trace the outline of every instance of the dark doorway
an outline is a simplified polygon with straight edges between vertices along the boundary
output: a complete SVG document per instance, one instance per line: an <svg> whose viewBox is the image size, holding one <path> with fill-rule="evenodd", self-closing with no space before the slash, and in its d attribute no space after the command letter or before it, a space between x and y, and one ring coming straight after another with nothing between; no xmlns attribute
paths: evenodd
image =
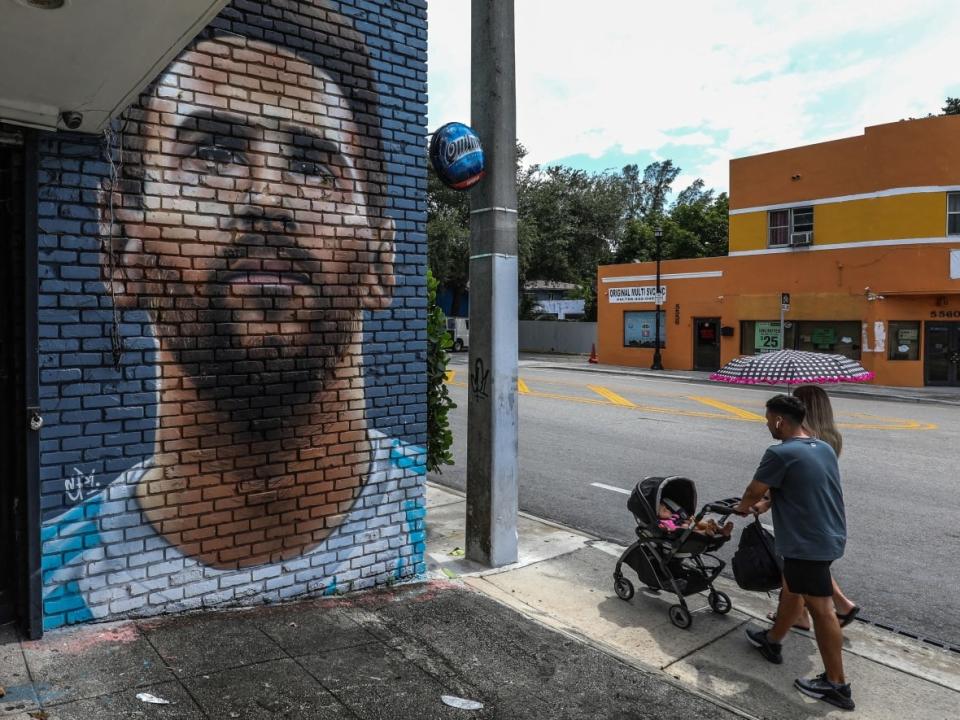
<svg viewBox="0 0 960 720"><path fill-rule="evenodd" d="M694 318L694 345L693 370L714 371L720 368L720 318Z"/></svg>
<svg viewBox="0 0 960 720"><path fill-rule="evenodd" d="M924 379L926 385L960 386L960 322L926 322L925 327L924 360Z"/></svg>
<svg viewBox="0 0 960 720"><path fill-rule="evenodd" d="M26 177L26 158L22 134L0 125L0 246L4 255L0 267L0 397L0 549L0 622L25 619L22 612L25 598L26 517L25 412L24 380L25 341L24 334L26 207L25 195Z"/></svg>

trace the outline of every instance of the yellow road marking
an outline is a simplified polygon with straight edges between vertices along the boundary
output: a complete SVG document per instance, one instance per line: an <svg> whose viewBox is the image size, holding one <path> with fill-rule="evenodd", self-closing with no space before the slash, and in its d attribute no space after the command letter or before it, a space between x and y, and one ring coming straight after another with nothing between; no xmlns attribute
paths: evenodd
<svg viewBox="0 0 960 720"><path fill-rule="evenodd" d="M517 382L518 390L519 394L529 394L530 392L529 388L523 379L518 378Z"/></svg>
<svg viewBox="0 0 960 720"><path fill-rule="evenodd" d="M715 399L703 396L688 396L688 398L695 401L721 410L743 420L756 421L765 421L764 417L755 413L733 406Z"/></svg>
<svg viewBox="0 0 960 720"><path fill-rule="evenodd" d="M612 404L630 408L637 408L636 404L624 398L610 390L604 387L595 385L589 385L588 383L587 388L610 401Z"/></svg>
<svg viewBox="0 0 960 720"><path fill-rule="evenodd" d="M670 393L651 390L644 386L632 387L624 386L613 383L606 386L609 389L632 392L638 395L671 398L681 398L687 395L684 393ZM541 385L582 388L582 383L569 381L562 381L549 378L541 378L537 377L537 384ZM536 372L537 368L527 368L527 372Z"/></svg>
<svg viewBox="0 0 960 720"><path fill-rule="evenodd" d="M530 390L518 377L518 391L528 397L561 400L577 403L599 405L610 405L638 411L688 417L748 422L761 422L765 419L760 415L701 396L683 396L724 411L720 412L697 411L635 404L602 387L589 385L587 387L605 399L598 399L541 392ZM861 417L884 421L879 423L853 423L837 422L838 427L847 429L928 431L938 429L938 425L908 419L879 417L850 413L851 417ZM448 381L451 386L467 388L467 383Z"/></svg>
<svg viewBox="0 0 960 720"><path fill-rule="evenodd" d="M446 383L453 383L456 376L456 370L446 370Z"/></svg>
<svg viewBox="0 0 960 720"><path fill-rule="evenodd" d="M937 423L923 423L916 420L909 420L905 418L899 418L881 417L877 415L867 415L863 413L849 413L848 417L857 417L864 418L868 420L878 420L882 422L848 423L838 422L836 427L849 428L854 428L858 430L937 430Z"/></svg>
<svg viewBox="0 0 960 720"><path fill-rule="evenodd" d="M586 404L609 405L612 404L605 400L587 398L549 393L544 393L536 391L529 391L526 395L530 397L535 397L549 399L563 400Z"/></svg>

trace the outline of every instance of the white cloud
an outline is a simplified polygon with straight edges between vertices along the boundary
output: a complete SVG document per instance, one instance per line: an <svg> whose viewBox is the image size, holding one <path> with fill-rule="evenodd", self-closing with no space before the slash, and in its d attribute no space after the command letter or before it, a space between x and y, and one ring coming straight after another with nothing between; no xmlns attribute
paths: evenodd
<svg viewBox="0 0 960 720"><path fill-rule="evenodd" d="M630 0L593 0L589 4L564 0L516 0L518 136L530 150L529 161L542 163L580 153L596 157L618 146L627 154L646 151L663 157L667 145L703 146L703 164L683 167L714 186L726 189L729 158L860 133L863 127L938 110L949 88L960 82L955 72L957 39L960 35L960 6L950 0L809 1L802 3L653 3ZM429 40L430 128L448 121L470 119L470 0L431 0Z"/></svg>

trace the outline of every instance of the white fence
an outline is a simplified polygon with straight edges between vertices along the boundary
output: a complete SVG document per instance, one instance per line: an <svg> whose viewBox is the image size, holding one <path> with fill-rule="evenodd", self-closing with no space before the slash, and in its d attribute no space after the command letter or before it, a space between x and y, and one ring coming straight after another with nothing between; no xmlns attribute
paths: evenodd
<svg viewBox="0 0 960 720"><path fill-rule="evenodd" d="M521 321L519 323L519 350L523 352L548 352L578 354L589 354L592 346L596 341L596 322L541 321Z"/></svg>

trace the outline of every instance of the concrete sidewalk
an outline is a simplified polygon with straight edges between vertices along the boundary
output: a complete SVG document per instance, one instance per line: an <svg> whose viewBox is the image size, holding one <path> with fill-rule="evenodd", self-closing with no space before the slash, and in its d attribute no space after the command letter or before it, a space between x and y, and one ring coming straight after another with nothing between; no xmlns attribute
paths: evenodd
<svg viewBox="0 0 960 720"><path fill-rule="evenodd" d="M859 622L846 628L844 661L857 707L851 714L802 695L792 688L794 678L816 675L823 670L812 634L794 631L784 645L784 665L772 666L745 640L744 628L768 626L765 614L775 608L775 599L762 593L750 593L721 578L717 586L732 597L734 611L721 617L708 609L705 595L688 597L691 609L698 608L690 630L677 629L668 619L667 608L676 601L672 594L647 594L627 565L623 569L638 590L632 601L624 602L614 594L612 571L623 548L529 516L519 518L520 560L516 565L489 571L462 558L465 501L460 494L432 485L428 489L427 536L427 566L434 575L456 579L546 625L639 668L660 672L661 676L734 709L744 717L783 719L819 717L859 717L873 720L954 719L960 716L960 655Z"/></svg>
<svg viewBox="0 0 960 720"><path fill-rule="evenodd" d="M785 647L785 665L772 666L747 644L742 631L773 606L773 600L720 583L733 599L734 610L726 616L697 611L691 630L676 629L666 616L670 598L639 592L629 603L615 597L611 573L620 548L526 515L520 518L520 563L496 571L478 567L462 558L465 500L459 495L430 484L427 499L427 562L434 578L376 591L245 609L212 611L117 623L84 625L50 632L40 641L22 641L10 625L0 627L0 719L26 720L205 719L209 720L486 718L530 720L725 718L771 718L845 717L953 720L960 709L960 656L859 623L848 629L845 660L858 708L849 714L800 695L790 686L794 677L814 675L821 668L810 635L796 632ZM460 698L483 704L473 711L451 707ZM692 608L707 606L704 598L693 596Z"/></svg>
<svg viewBox="0 0 960 720"><path fill-rule="evenodd" d="M722 388L724 384L709 380L710 372L669 370L657 371L637 367L600 364L589 364L587 356L533 353L520 353L520 367L553 369L623 376L648 377L657 379L700 383ZM913 388L885 386L868 383L840 383L824 386L830 395L899 402L911 402L953 406L960 406L960 387L943 387L933 386ZM784 386L760 385L734 385L730 387L758 390L768 394L783 390Z"/></svg>
<svg viewBox="0 0 960 720"><path fill-rule="evenodd" d="M0 628L0 683L6 690L0 701L0 716L6 720L126 720L130 718L239 720L352 718L358 720L421 720L474 718L512 720L650 719L673 720L677 717L733 720L737 714L694 692L683 690L660 674L632 664L554 630L460 582L422 581L382 590L239 610L217 610L131 622L85 625L51 632L36 642L20 641L10 625ZM450 706L462 699L481 704L473 710Z"/></svg>

